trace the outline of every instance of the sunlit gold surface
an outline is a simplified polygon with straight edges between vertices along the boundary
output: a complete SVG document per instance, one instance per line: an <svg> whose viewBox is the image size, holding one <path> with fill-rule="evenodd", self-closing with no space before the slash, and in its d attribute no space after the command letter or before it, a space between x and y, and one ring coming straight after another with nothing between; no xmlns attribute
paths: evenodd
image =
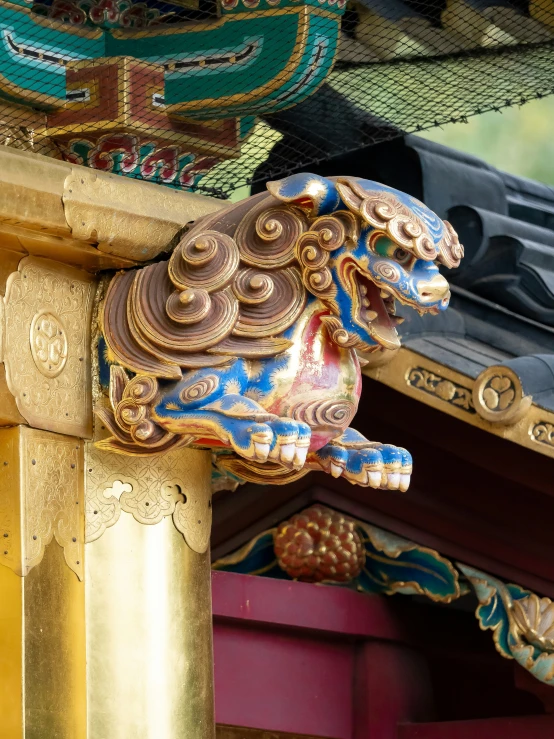
<svg viewBox="0 0 554 739"><path fill-rule="evenodd" d="M117 524L106 531L100 539L87 546L86 599L88 667L88 739L214 739L214 728L210 569L209 552L199 555L190 549L169 517L154 526L140 524L130 516L123 514Z"/></svg>
<svg viewBox="0 0 554 739"><path fill-rule="evenodd" d="M84 167L73 166L68 174L63 193L64 214L75 238L98 243L100 251L139 261L147 261L167 249L172 240L187 223L223 207L220 200L160 187L152 183L140 182L116 175L99 173Z"/></svg>
<svg viewBox="0 0 554 739"><path fill-rule="evenodd" d="M172 190L92 170L36 154L0 146L0 247L37 254L92 269L131 265L131 260L144 261L167 249L171 241L187 223L222 207L220 200Z"/></svg>
<svg viewBox="0 0 554 739"><path fill-rule="evenodd" d="M86 683L84 609L84 585L66 565L63 552L55 541L47 547L43 561L24 578L18 576L5 566L0 565L0 739L86 739Z"/></svg>

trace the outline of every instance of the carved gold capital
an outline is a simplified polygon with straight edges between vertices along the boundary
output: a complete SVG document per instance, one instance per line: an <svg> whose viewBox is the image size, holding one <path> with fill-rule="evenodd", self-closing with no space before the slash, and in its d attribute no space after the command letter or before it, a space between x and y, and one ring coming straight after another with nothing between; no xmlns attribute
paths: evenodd
<svg viewBox="0 0 554 739"><path fill-rule="evenodd" d="M159 524L165 517L171 516L174 524L192 550L198 553L204 553L209 545L212 517L210 480L211 476L210 455L206 452L182 449L164 454L141 458L117 454L96 448L93 443L87 442L85 467L86 473L86 542L92 542L99 538L107 529L115 525L123 512L131 514L137 522L147 525Z"/></svg>
<svg viewBox="0 0 554 739"><path fill-rule="evenodd" d="M84 526L83 465L83 445L80 440L22 426L0 430L0 562L23 577L43 559L45 548L54 538L63 549L66 563L79 577L83 579Z"/></svg>

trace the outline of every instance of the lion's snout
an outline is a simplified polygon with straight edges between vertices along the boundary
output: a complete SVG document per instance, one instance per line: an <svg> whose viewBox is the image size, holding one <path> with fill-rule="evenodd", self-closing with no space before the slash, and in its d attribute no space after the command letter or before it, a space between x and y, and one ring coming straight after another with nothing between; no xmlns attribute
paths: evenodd
<svg viewBox="0 0 554 739"><path fill-rule="evenodd" d="M418 299L421 304L428 304L435 303L442 300L448 299L450 295L450 289L447 281L441 274L437 274L429 280L422 280L418 282L417 287Z"/></svg>

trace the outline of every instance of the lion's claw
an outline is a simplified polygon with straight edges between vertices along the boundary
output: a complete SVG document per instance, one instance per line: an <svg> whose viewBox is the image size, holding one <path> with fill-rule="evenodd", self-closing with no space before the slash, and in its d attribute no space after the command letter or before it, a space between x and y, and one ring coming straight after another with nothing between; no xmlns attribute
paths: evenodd
<svg viewBox="0 0 554 739"><path fill-rule="evenodd" d="M268 422L273 434L269 456L271 460L290 468L298 469L303 467L307 454L311 439L311 429L307 424L288 418L280 418Z"/></svg>

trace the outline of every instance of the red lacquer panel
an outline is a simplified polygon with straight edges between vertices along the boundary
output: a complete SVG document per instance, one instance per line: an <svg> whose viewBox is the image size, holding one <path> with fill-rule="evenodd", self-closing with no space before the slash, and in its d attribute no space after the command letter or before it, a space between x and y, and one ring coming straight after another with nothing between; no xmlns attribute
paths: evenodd
<svg viewBox="0 0 554 739"><path fill-rule="evenodd" d="M246 631L240 627L217 625L215 640L216 721L220 723L342 739L352 739L352 716L349 708L352 704L353 646L349 645L259 630Z"/></svg>

